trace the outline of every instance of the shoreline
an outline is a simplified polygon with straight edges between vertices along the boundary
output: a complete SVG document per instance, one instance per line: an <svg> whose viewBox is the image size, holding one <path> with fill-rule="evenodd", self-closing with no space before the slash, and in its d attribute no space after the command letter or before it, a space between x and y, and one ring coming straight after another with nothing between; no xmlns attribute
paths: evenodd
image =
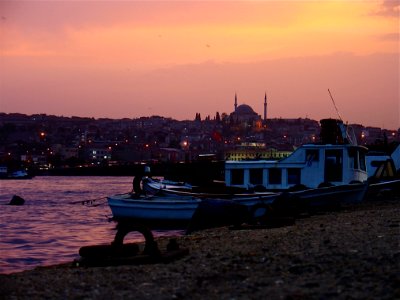
<svg viewBox="0 0 400 300"><path fill-rule="evenodd" d="M154 264L108 267L74 267L72 263L43 267L12 274L0 274L0 295L5 299L54 298L110 298L169 299L173 298L212 299L258 299L266 296L271 299L372 298L391 299L400 298L400 199L393 200L369 201L337 211L314 215L310 217L296 220L295 225L270 229L234 230L224 227L195 232L189 235L176 238L181 248L189 249L189 255L167 264ZM170 238L158 238L159 249L164 249Z"/></svg>

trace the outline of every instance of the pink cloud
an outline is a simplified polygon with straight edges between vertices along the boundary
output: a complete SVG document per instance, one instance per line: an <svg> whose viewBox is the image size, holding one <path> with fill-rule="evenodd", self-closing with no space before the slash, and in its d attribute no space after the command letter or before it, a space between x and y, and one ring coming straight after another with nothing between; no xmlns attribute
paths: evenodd
<svg viewBox="0 0 400 300"><path fill-rule="evenodd" d="M400 13L400 1L396 0L384 0L381 4L378 10L372 12L372 15L375 15L389 17L399 17Z"/></svg>
<svg viewBox="0 0 400 300"><path fill-rule="evenodd" d="M246 103L261 115L264 94L267 90L269 103L268 111L269 117L297 118L306 117L317 119L328 117L337 117L327 92L328 87L332 91L337 105L345 121L393 129L400 127L399 104L399 58L397 54L378 54L366 56L358 56L342 53L332 55L305 57L264 61L253 63L218 63L210 62L165 68L143 73L132 70L91 68L75 66L67 67L54 66L43 69L40 60L34 59L22 63L18 60L5 66L9 71L2 87L2 111L9 112L36 113L49 113L57 115L73 115L120 118L159 115L181 119L192 119L197 111L203 116L212 115L217 111L230 113L233 109L233 98L236 90L239 104Z"/></svg>
<svg viewBox="0 0 400 300"><path fill-rule="evenodd" d="M399 42L400 38L400 36L399 32L393 32L395 33L391 33L383 34L377 37L381 40L386 41L388 41Z"/></svg>

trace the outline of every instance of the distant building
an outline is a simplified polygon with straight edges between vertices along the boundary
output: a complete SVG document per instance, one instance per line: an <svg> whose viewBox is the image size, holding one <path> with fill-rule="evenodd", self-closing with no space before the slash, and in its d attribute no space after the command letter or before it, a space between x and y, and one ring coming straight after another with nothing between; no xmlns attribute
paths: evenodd
<svg viewBox="0 0 400 300"><path fill-rule="evenodd" d="M290 155L293 151L293 147L289 148L290 147L278 147L280 148L272 147L268 147L267 149L265 143L243 143L238 147L225 151L225 160L235 161L246 160L259 160L257 159L266 160L278 160L286 157Z"/></svg>
<svg viewBox="0 0 400 300"><path fill-rule="evenodd" d="M159 161L168 162L181 162L185 161L185 154L183 150L172 148L160 148L159 155Z"/></svg>
<svg viewBox="0 0 400 300"><path fill-rule="evenodd" d="M86 151L87 158L89 161L96 162L100 162L106 160L111 160L111 148L102 147L96 146L92 147L87 147Z"/></svg>

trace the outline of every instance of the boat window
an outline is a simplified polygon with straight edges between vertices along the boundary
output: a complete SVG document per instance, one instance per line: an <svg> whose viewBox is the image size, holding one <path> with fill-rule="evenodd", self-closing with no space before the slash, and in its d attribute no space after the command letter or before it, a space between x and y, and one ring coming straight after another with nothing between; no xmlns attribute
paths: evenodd
<svg viewBox="0 0 400 300"><path fill-rule="evenodd" d="M244 183L244 170L242 169L235 169L231 170L231 184L234 185L243 185Z"/></svg>
<svg viewBox="0 0 400 300"><path fill-rule="evenodd" d="M306 161L309 165L310 164L314 161L319 161L319 150L317 149L307 149L306 152Z"/></svg>
<svg viewBox="0 0 400 300"><path fill-rule="evenodd" d="M349 167L354 169L358 169L359 167L358 157L357 155L358 151L355 149L350 148L348 151L349 157Z"/></svg>
<svg viewBox="0 0 400 300"><path fill-rule="evenodd" d="M263 184L263 169L250 169L250 182L251 184L256 185Z"/></svg>
<svg viewBox="0 0 400 300"><path fill-rule="evenodd" d="M360 168L361 170L366 171L366 157L364 152L360 152L359 154Z"/></svg>
<svg viewBox="0 0 400 300"><path fill-rule="evenodd" d="M288 184L300 184L301 182L301 169L299 168L289 168L288 171Z"/></svg>
<svg viewBox="0 0 400 300"><path fill-rule="evenodd" d="M272 168L270 169L269 170L269 184L281 184L282 180L282 170L278 168Z"/></svg>
<svg viewBox="0 0 400 300"><path fill-rule="evenodd" d="M343 152L340 148L336 150L326 150L325 153L325 182L333 182L342 181L343 179Z"/></svg>

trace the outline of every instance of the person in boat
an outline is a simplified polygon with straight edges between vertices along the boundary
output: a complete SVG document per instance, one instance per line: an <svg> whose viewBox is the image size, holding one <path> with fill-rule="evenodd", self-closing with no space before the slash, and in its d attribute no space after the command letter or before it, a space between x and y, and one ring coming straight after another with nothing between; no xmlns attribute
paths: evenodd
<svg viewBox="0 0 400 300"><path fill-rule="evenodd" d="M145 166L144 169L144 171L142 170L140 170L139 174L138 172L135 176L132 183L133 187L132 194L133 194L138 197L144 193L143 189L142 191L141 182L144 176L150 176L151 171L149 166Z"/></svg>

